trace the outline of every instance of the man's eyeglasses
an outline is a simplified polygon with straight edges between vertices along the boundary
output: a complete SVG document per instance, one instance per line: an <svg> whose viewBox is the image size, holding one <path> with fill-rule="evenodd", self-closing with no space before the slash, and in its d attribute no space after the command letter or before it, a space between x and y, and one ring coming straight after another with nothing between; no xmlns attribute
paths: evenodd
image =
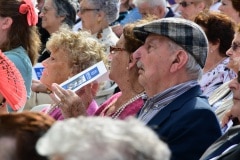
<svg viewBox="0 0 240 160"><path fill-rule="evenodd" d="M234 43L232 43L231 48L233 51L237 51L237 50L240 46L240 44Z"/></svg>
<svg viewBox="0 0 240 160"><path fill-rule="evenodd" d="M178 4L185 8L190 5L195 3L193 2L189 2L183 1Z"/></svg>
<svg viewBox="0 0 240 160"><path fill-rule="evenodd" d="M116 51L125 51L126 49L118 47L110 46L110 54L115 54Z"/></svg>
<svg viewBox="0 0 240 160"><path fill-rule="evenodd" d="M88 11L99 11L101 9L88 8L82 8L80 7L78 12L80 12L82 14Z"/></svg>

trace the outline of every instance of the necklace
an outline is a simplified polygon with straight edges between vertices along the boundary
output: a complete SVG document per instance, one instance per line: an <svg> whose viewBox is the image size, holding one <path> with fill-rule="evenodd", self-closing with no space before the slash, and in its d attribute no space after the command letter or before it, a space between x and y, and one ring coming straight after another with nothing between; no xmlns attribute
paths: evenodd
<svg viewBox="0 0 240 160"><path fill-rule="evenodd" d="M116 112L111 116L113 120L114 119L117 119L119 116L129 104L130 104L141 97L143 94L144 93L139 93L141 94L137 94L137 95L133 97L128 101L124 104L120 106Z"/></svg>

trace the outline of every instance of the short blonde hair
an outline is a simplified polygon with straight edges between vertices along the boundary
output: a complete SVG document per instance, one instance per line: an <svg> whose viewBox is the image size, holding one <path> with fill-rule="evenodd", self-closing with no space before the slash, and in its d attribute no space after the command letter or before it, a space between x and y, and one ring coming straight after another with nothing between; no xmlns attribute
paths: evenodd
<svg viewBox="0 0 240 160"><path fill-rule="evenodd" d="M61 50L67 53L69 59L68 63L70 67L73 67L74 74L76 74L102 60L106 62L106 55L104 46L98 42L98 41L93 38L92 38L90 33L86 31L82 31L76 32L70 30L63 27L57 32L52 34L46 45L47 49L51 52L58 51L56 50Z"/></svg>

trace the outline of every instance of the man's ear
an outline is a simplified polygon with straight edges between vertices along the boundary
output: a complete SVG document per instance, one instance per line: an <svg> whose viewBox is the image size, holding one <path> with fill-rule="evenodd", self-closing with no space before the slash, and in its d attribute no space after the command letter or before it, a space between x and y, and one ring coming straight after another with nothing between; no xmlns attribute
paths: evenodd
<svg viewBox="0 0 240 160"><path fill-rule="evenodd" d="M2 23L1 28L2 30L6 30L6 29L10 28L13 22L12 18L10 17L4 17Z"/></svg>
<svg viewBox="0 0 240 160"><path fill-rule="evenodd" d="M177 71L182 68L183 68L183 66L187 63L188 59L188 55L187 52L186 52L183 50L179 50L178 53L177 53L175 58L172 63L170 70L171 73L172 71L172 73Z"/></svg>

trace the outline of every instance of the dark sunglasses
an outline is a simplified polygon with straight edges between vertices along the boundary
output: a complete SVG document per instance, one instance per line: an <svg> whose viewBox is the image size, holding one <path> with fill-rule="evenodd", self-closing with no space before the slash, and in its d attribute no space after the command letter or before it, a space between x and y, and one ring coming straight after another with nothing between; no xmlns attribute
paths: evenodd
<svg viewBox="0 0 240 160"><path fill-rule="evenodd" d="M116 51L125 51L126 49L118 47L110 46L110 54L115 54Z"/></svg>
<svg viewBox="0 0 240 160"><path fill-rule="evenodd" d="M178 4L185 8L186 7L192 4L194 4L194 2L189 2L183 1Z"/></svg>
<svg viewBox="0 0 240 160"><path fill-rule="evenodd" d="M234 42L233 44L232 42L231 48L233 51L237 51L237 50L240 46L240 44Z"/></svg>

